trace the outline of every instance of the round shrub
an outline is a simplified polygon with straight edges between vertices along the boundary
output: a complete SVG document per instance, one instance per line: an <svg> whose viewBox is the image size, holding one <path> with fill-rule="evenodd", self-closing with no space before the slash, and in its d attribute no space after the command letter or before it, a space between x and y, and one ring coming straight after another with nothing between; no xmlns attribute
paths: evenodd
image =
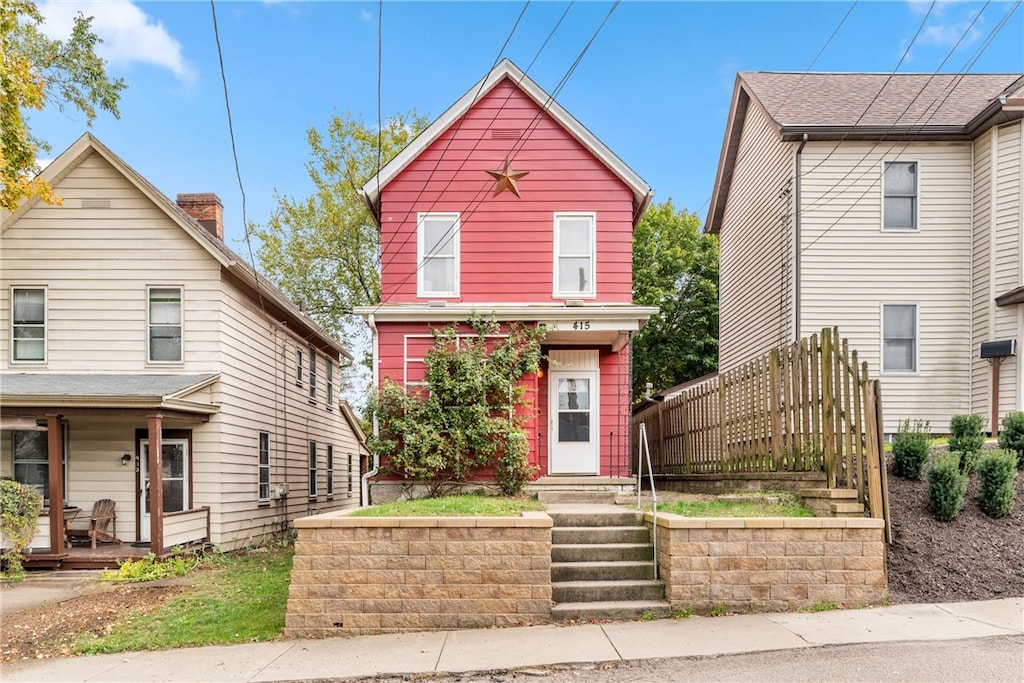
<svg viewBox="0 0 1024 683"><path fill-rule="evenodd" d="M892 441L893 473L897 476L907 479L919 480L930 451L930 429L928 421L915 421L912 425L909 419L901 424Z"/></svg>
<svg viewBox="0 0 1024 683"><path fill-rule="evenodd" d="M1009 412L1003 422L1003 428L999 436L999 441L1000 447L1015 453L1017 457L1016 469L1024 469L1024 412Z"/></svg>
<svg viewBox="0 0 1024 683"><path fill-rule="evenodd" d="M0 483L0 532L7 541L10 547L3 552L3 559L6 565L6 573L13 577L22 575L21 552L28 546L37 528L39 515L42 509L42 497L35 488L4 478Z"/></svg>
<svg viewBox="0 0 1024 683"><path fill-rule="evenodd" d="M928 502L929 510L935 519L946 522L952 521L962 508L968 478L960 473L958 455L954 453L946 453L937 457L928 471L927 479L928 483Z"/></svg>
<svg viewBox="0 0 1024 683"><path fill-rule="evenodd" d="M962 474L969 475L973 470L978 459L978 455L984 447L985 437L983 430L984 422L984 417L980 415L953 415L950 425L949 451L961 453L960 466Z"/></svg>
<svg viewBox="0 0 1024 683"><path fill-rule="evenodd" d="M993 451L980 459L977 468L979 478L978 497L978 503L983 512L992 518L1001 518L1010 514L1014 502L1015 494L1014 480L1017 475L1016 469L1017 455L1009 451Z"/></svg>

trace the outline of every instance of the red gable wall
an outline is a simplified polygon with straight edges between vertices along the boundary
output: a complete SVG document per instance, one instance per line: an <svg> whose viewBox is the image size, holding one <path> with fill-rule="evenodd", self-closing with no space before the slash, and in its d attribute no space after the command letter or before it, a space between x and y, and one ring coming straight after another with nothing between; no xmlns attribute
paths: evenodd
<svg viewBox="0 0 1024 683"><path fill-rule="evenodd" d="M523 303L561 303L553 297L553 213L565 211L596 211L597 239L596 281L597 295L593 303L631 303L632 196L629 188L508 79L496 86L388 184L382 193L381 229L382 245L382 303L416 303L417 212L459 212L461 216L461 297L451 301ZM518 181L521 199L509 191L494 196L495 181L486 171L500 169L508 156L514 171L529 173ZM530 131L520 139L506 139L505 132Z"/></svg>

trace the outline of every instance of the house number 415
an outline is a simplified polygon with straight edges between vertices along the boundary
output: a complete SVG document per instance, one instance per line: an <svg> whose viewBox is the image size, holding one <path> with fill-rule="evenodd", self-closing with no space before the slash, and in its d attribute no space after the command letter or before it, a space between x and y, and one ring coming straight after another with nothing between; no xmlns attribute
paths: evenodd
<svg viewBox="0 0 1024 683"><path fill-rule="evenodd" d="M589 330L591 327L591 321L588 320L574 321L572 327L573 330Z"/></svg>

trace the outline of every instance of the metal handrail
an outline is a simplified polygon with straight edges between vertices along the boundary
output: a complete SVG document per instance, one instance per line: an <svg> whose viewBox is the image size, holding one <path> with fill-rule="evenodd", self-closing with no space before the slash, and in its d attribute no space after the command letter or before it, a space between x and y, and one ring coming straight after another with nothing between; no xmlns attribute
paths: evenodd
<svg viewBox="0 0 1024 683"><path fill-rule="evenodd" d="M639 426L637 478L637 510L641 509L642 476L644 459L647 463L650 488L652 495L652 502L653 528L652 532L653 550L653 560L654 578L659 579L659 572L657 556L657 495L654 482L652 465L646 431L646 422L641 422Z"/></svg>

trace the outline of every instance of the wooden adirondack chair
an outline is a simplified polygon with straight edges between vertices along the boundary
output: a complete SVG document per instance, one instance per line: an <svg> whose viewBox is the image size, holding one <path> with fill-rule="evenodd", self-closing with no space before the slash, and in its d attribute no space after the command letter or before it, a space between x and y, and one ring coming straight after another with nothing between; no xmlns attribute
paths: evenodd
<svg viewBox="0 0 1024 683"><path fill-rule="evenodd" d="M94 550L97 546L97 542L106 541L104 542L122 543L116 536L116 520L115 501L108 499L100 499L95 502L91 515L88 519L88 527L75 527L71 526L78 520L72 519L65 519L65 538L69 547L75 542L89 541Z"/></svg>

